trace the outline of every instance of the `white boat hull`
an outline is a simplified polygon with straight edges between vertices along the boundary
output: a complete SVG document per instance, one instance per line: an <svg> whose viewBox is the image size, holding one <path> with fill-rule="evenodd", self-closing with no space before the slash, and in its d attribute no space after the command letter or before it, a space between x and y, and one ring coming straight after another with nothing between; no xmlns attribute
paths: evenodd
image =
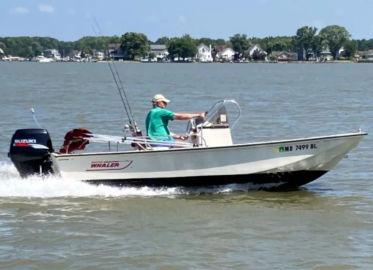
<svg viewBox="0 0 373 270"><path fill-rule="evenodd" d="M366 133L354 133L289 140L263 142L226 146L198 148L160 150L73 154L52 154L53 170L67 180L80 180L98 183L138 186L138 185L161 186L205 186L235 183L272 184L276 186L299 186L314 180L333 168L349 151L355 147Z"/></svg>

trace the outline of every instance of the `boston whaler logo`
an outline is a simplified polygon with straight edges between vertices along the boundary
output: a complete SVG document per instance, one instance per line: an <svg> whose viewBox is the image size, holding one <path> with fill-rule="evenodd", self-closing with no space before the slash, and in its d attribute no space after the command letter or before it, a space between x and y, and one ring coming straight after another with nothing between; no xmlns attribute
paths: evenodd
<svg viewBox="0 0 373 270"><path fill-rule="evenodd" d="M123 160L125 161L92 161L89 169L86 170L89 171L97 171L116 170L122 170L130 166L131 165L133 161L127 160Z"/></svg>

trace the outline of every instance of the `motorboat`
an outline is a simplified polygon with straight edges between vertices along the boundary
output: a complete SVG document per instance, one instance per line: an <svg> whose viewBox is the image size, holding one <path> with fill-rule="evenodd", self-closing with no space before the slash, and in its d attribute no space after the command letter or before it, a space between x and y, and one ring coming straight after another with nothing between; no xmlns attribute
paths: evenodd
<svg viewBox="0 0 373 270"><path fill-rule="evenodd" d="M347 153L357 146L366 133L361 131L324 136L254 142L234 144L232 137L232 130L237 124L241 114L239 104L234 100L222 100L215 103L207 112L207 118L197 118L189 121L186 129L187 141L160 141L152 140L135 132L128 126L123 136L113 136L96 134L86 129L80 128L69 131L65 136L63 145L57 152L53 148L51 139L47 130L41 128L16 130L11 140L9 156L22 177L26 177L32 174L58 174L66 181L86 181L90 183L132 186L186 186L191 187L249 183L261 188L292 188L304 185L318 178L335 167L339 161L345 157ZM235 113L230 113L233 106Z"/></svg>

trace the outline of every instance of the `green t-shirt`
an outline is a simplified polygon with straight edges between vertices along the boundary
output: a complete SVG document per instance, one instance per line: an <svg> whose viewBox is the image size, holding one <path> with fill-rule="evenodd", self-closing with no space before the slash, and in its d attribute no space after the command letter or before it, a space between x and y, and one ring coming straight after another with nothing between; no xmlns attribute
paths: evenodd
<svg viewBox="0 0 373 270"><path fill-rule="evenodd" d="M170 136L170 132L168 128L168 124L169 120L173 120L174 116L173 112L163 108L155 107L149 112L146 118L146 126L147 134L151 139L156 140L172 140L172 137Z"/></svg>

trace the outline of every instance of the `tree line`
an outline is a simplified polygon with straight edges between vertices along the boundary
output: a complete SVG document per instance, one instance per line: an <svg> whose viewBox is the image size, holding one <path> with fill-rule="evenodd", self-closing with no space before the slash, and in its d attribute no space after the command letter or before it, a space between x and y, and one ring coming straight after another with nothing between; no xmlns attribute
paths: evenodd
<svg viewBox="0 0 373 270"><path fill-rule="evenodd" d="M120 37L114 36L104 36L96 37L90 36L84 37L76 41L60 41L54 38L46 37L29 37L26 36L22 37L0 37L0 47L6 55L10 55L23 57L30 58L36 56L41 55L44 50L51 49L57 49L62 56L66 56L75 51L79 51L86 54L91 54L95 51L103 51L107 50L108 44L112 43L116 43L120 42Z"/></svg>
<svg viewBox="0 0 373 270"><path fill-rule="evenodd" d="M76 41L60 41L54 38L46 37L0 37L0 47L5 54L29 58L40 55L45 49L57 49L62 56L66 56L75 51L79 51L85 54L91 54L95 51L106 51L109 44L119 44L125 60L134 60L142 57L149 56L150 44L166 44L169 53L170 59L179 58L183 59L196 56L197 46L202 43L216 48L218 46L229 46L235 51L238 57L247 57L248 50L252 45L257 44L265 51L269 54L275 51L279 51L296 52L300 55L304 55L304 60L308 60L312 57L317 57L327 47L335 59L341 47L344 47L344 57L351 58L358 51L364 51L373 49L373 39L352 40L349 32L344 27L336 25L331 25L323 28L319 31L316 27L306 26L298 28L294 36L280 36L259 38L255 37L249 37L245 34L236 34L230 37L229 40L222 39L200 38L194 38L189 35L185 35L181 37L162 37L154 41L149 40L145 34L141 33L128 32L120 36L100 36L96 37L90 36L84 37Z"/></svg>

